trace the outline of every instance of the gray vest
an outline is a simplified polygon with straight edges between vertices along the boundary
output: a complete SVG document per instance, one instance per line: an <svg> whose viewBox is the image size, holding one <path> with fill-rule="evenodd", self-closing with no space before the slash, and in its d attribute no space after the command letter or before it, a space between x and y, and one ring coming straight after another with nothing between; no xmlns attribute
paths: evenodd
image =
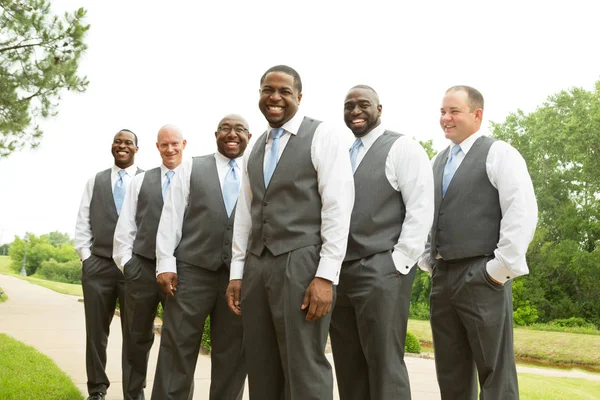
<svg viewBox="0 0 600 400"><path fill-rule="evenodd" d="M385 170L386 161L390 150L395 141L402 135L386 130L373 144L366 154L354 173L355 193L355 200L352 214L348 239L348 246L345 261L361 259L371 255L392 249L397 242L401 232L406 212L401 193L393 188L386 177Z"/></svg>
<svg viewBox="0 0 600 400"><path fill-rule="evenodd" d="M189 203L185 212L182 229L182 236L179 244L174 254L177 260L212 271L216 271L223 265L229 268L231 261L231 249L235 208L229 218L225 207L214 154L193 158L190 180L190 186Z"/></svg>
<svg viewBox="0 0 600 400"><path fill-rule="evenodd" d="M113 248L113 239L118 217L114 201L111 182L111 168L96 174L92 197L90 203L90 222L93 239L92 240L91 253L97 256L108 258L112 258ZM139 168L137 168L136 175L144 171Z"/></svg>
<svg viewBox="0 0 600 400"><path fill-rule="evenodd" d="M476 140L456 172L447 190L446 195L442 199L442 176L448 158L449 148L440 153L433 166L435 189L435 207L434 220L431 233L431 256L435 257L438 252L444 260L453 260L492 254L497 247L499 239L500 223L502 218L498 192L489 181L486 169L486 161L489 150L495 139L483 136Z"/></svg>
<svg viewBox="0 0 600 400"><path fill-rule="evenodd" d="M267 131L259 138L248 160L248 175L253 197L251 205L252 228L249 239L248 252L260 256L265 247L275 256L304 247L321 244L321 199L318 189L317 173L312 162L311 147L315 131L320 123L320 121L305 117L296 135L291 135L287 144L278 162L268 187L264 186L264 162Z"/></svg>
<svg viewBox="0 0 600 400"><path fill-rule="evenodd" d="M138 198L136 217L137 232L133 246L133 252L148 259L156 260L156 240L157 232L163 205L161 178L162 180L161 168L157 167L146 172L143 179Z"/></svg>

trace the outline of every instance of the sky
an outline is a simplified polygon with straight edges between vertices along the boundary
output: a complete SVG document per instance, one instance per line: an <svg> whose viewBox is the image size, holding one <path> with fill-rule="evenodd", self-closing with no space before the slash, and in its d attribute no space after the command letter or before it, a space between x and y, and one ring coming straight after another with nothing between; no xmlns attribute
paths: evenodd
<svg viewBox="0 0 600 400"><path fill-rule="evenodd" d="M299 112L336 125L352 140L352 135L343 122L343 102L348 89L357 84L368 84L378 92L383 106L382 124L387 128L424 141L432 139L438 151L448 145L439 126L439 108L445 89L462 83L479 89L485 98L484 127L491 121L500 122L519 109L531 113L552 94L577 86L590 90L600 77L600 52L597 45L599 1L513 1L353 1L215 1L211 2L135 0L54 0L51 9L60 14L83 6L87 11L86 22L91 25L86 41L88 46L79 71L91 81L85 94L63 93L58 116L39 122L45 133L40 146L34 150L23 150L0 161L0 245L28 232L38 235L58 230L73 235L79 203L88 178L113 164L110 148L113 136L122 128L132 129L140 138L136 163L145 170L161 164L155 145L158 128L169 123L181 127L188 142L184 158L215 152L214 133L220 119L228 113L239 113L247 119L255 141L267 125L257 106L260 75L272 65L287 64L296 69L303 79L303 96Z"/></svg>

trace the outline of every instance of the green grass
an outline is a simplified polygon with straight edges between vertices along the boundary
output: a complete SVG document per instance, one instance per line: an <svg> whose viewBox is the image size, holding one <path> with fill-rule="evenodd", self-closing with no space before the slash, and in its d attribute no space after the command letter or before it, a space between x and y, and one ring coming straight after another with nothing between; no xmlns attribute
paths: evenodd
<svg viewBox="0 0 600 400"><path fill-rule="evenodd" d="M585 379L573 378L561 378L531 374L519 374L519 386L520 398L524 400L561 400L565 399L574 400L592 400L600 398L600 382Z"/></svg>
<svg viewBox="0 0 600 400"><path fill-rule="evenodd" d="M62 371L57 366L53 361L33 348L22 343L4 334L0 334L0 399L9 400L47 399L60 400L79 400L84 398L68 376Z"/></svg>
<svg viewBox="0 0 600 400"><path fill-rule="evenodd" d="M541 331L518 327L514 331L514 345L517 362L536 365L564 368L579 368L594 372L600 372L600 336L565 332ZM423 347L423 351L432 351L432 336L429 321L424 321L409 319L407 329L418 337Z"/></svg>
<svg viewBox="0 0 600 400"><path fill-rule="evenodd" d="M3 293L1 296L0 297L0 303L5 302L3 301L7 300L8 296L4 293L3 292L5 291L0 287L0 293Z"/></svg>
<svg viewBox="0 0 600 400"><path fill-rule="evenodd" d="M48 288L59 293L77 296L83 296L81 284L74 284L55 282L36 277L35 275L24 277L14 272L10 267L11 259L7 256L0 256L0 274L8 275L22 279L34 284Z"/></svg>

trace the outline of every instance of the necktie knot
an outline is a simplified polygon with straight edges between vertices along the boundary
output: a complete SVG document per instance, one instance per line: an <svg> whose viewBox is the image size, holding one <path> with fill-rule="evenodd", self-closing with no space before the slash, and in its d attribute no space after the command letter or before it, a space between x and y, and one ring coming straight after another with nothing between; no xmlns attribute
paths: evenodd
<svg viewBox="0 0 600 400"><path fill-rule="evenodd" d="M162 186L162 195L163 201L164 201L166 194L170 186L171 180L175 172L172 170L168 170L165 174L166 179L164 182Z"/></svg>
<svg viewBox="0 0 600 400"><path fill-rule="evenodd" d="M284 131L284 129L282 128L276 128L271 131L271 134L274 140L278 139L283 135Z"/></svg>
<svg viewBox="0 0 600 400"><path fill-rule="evenodd" d="M460 145L455 145L452 150L451 154L453 155L451 156L456 156L461 150Z"/></svg>
<svg viewBox="0 0 600 400"><path fill-rule="evenodd" d="M122 170L119 170L118 174L120 179L122 179L126 172L124 169L120 169Z"/></svg>
<svg viewBox="0 0 600 400"><path fill-rule="evenodd" d="M166 172L165 175L168 181L170 182L174 174L174 171L172 170L170 170Z"/></svg>
<svg viewBox="0 0 600 400"><path fill-rule="evenodd" d="M237 165L236 161L234 159L230 159L230 162L229 160L228 164L231 168L235 168Z"/></svg>

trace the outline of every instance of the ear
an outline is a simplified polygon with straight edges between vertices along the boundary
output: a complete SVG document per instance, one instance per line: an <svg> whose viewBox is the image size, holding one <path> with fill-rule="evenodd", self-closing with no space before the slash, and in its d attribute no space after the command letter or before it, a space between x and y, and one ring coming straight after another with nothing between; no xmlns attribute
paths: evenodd
<svg viewBox="0 0 600 400"><path fill-rule="evenodd" d="M135 148L135 153L137 153L139 149L139 148L137 145Z"/></svg>
<svg viewBox="0 0 600 400"><path fill-rule="evenodd" d="M382 114L382 106L380 103L377 107L378 111L378 116L380 117Z"/></svg>
<svg viewBox="0 0 600 400"><path fill-rule="evenodd" d="M184 139L182 142L182 149L186 149L185 148L187 144L187 140Z"/></svg>
<svg viewBox="0 0 600 400"><path fill-rule="evenodd" d="M482 121L483 115L483 109L479 108L475 111L476 120L477 118L480 121Z"/></svg>
<svg viewBox="0 0 600 400"><path fill-rule="evenodd" d="M298 104L302 103L301 102L302 97L302 93L299 93L298 96Z"/></svg>
<svg viewBox="0 0 600 400"><path fill-rule="evenodd" d="M250 140L252 136L252 135L249 131L248 134L248 141L250 141Z"/></svg>
<svg viewBox="0 0 600 400"><path fill-rule="evenodd" d="M159 143L158 142L155 144L157 149L158 150L160 151Z"/></svg>

